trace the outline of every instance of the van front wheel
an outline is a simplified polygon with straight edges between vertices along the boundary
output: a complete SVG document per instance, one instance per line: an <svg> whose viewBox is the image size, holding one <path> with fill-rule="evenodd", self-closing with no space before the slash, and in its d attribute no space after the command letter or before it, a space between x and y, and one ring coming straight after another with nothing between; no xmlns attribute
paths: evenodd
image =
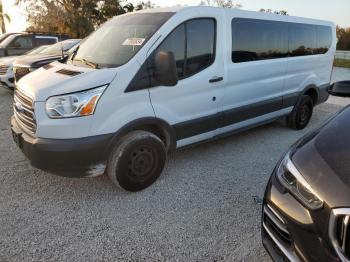
<svg viewBox="0 0 350 262"><path fill-rule="evenodd" d="M138 191L146 188L156 181L163 169L166 161L166 149L163 142L155 135L149 132L143 131L133 131L123 137L111 152L107 166L107 173L114 184L128 191Z"/></svg>
<svg viewBox="0 0 350 262"><path fill-rule="evenodd" d="M299 130L304 129L308 124L312 116L313 112L313 101L311 97L307 95L303 95L296 105L291 113L287 118L287 122L288 126L294 129Z"/></svg>

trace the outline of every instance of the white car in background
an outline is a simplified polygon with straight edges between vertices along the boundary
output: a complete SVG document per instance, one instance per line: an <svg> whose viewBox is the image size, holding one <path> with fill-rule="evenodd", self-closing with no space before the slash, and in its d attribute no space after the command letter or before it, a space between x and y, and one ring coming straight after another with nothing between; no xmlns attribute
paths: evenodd
<svg viewBox="0 0 350 262"><path fill-rule="evenodd" d="M13 63L16 59L20 57L21 56L10 56L8 57L0 58L0 86L13 90L15 86L13 67ZM23 55L33 55L38 54L46 49L49 45L43 45L45 46L40 46L28 52Z"/></svg>

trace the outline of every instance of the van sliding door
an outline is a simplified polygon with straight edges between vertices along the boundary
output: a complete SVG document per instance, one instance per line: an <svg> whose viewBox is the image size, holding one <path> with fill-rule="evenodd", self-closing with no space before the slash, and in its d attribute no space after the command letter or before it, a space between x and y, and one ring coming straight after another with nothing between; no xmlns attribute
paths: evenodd
<svg viewBox="0 0 350 262"><path fill-rule="evenodd" d="M288 27L287 23L276 21L271 21L242 18L233 18L227 21L227 26L232 33L232 37L227 37L227 45L232 51L232 56L226 58L227 68L227 84L225 88L223 100L221 107L224 119L220 133L224 133L273 118L283 113L282 102L282 93L285 82L287 67L288 45Z"/></svg>

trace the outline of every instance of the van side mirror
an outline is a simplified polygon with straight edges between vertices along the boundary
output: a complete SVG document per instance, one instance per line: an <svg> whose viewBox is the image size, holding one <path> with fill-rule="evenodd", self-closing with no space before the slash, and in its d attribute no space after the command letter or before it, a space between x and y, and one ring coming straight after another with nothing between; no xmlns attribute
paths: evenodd
<svg viewBox="0 0 350 262"><path fill-rule="evenodd" d="M339 81L341 82L337 82L331 85L328 91L331 95L342 97L350 97L350 81Z"/></svg>
<svg viewBox="0 0 350 262"><path fill-rule="evenodd" d="M176 64L175 58L173 52L165 52L161 51L155 54L155 77L159 85L168 86L175 86L178 82L178 78Z"/></svg>

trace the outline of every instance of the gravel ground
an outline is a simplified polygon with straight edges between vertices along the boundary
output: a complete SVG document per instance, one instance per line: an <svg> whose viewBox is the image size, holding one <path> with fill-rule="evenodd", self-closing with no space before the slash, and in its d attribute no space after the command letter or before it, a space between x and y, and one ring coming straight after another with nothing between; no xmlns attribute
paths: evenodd
<svg viewBox="0 0 350 262"><path fill-rule="evenodd" d="M350 102L350 100L331 97L328 102L317 107L309 127L302 131L296 131L286 128L282 121L271 124L217 141L178 151L171 156L163 174L154 185L139 193L130 193L118 190L113 187L106 176L83 179L71 179L54 176L32 168L12 141L8 124L11 114L11 93L1 88L0 93L0 261L195 261L271 261L261 245L260 234L260 224L261 206L253 201L253 196L263 197L264 189L271 172L282 153L302 135L320 125L325 119ZM350 79L350 70L335 69L335 79Z"/></svg>

